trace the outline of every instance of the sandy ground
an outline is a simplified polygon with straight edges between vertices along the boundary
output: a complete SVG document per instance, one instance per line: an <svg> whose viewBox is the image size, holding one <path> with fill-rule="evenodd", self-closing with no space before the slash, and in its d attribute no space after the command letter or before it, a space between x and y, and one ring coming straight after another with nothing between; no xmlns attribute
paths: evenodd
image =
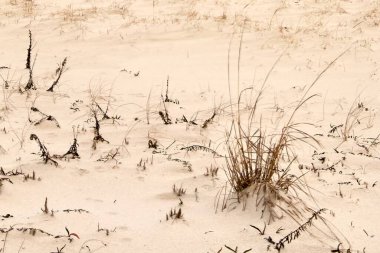
<svg viewBox="0 0 380 253"><path fill-rule="evenodd" d="M233 193L224 197L229 191L226 174L226 135L233 119L239 92L249 88L242 98L243 111L248 112L260 86L270 71L258 112L269 134L279 130L311 83L338 55L345 52L321 77L308 94L317 94L298 111L294 121L306 124L301 127L321 143L313 147L300 142L291 147L296 160L291 166L291 173L301 176L308 194L299 193L304 203L314 211L322 210L320 217L283 248L280 252L379 252L380 178L379 130L380 58L380 3L376 1L310 1L249 1L209 0L173 1L168 0L112 1L90 0L64 1L0 0L0 72L1 76L0 147L0 212L1 252L278 252L270 241L278 242L311 218L307 211L297 221L282 211L283 217L269 224L252 196L238 204ZM51 154L66 154L73 142L73 128L78 142L79 159L53 158L58 164L44 163L39 154L39 144L29 137L34 133ZM32 34L32 64L35 89L24 91L30 74L25 68L30 30ZM54 93L46 91L57 77L57 69L66 56L68 60ZM93 146L95 120L94 110L100 119L100 134L106 141ZM173 124L165 124L158 113L166 108ZM169 212L180 209L183 216L171 219ZM185 150L193 145L207 147L211 150ZM181 197L173 192L173 185L186 191ZM58 126L33 108L57 120ZM250 225L263 229L265 223L267 227L262 235ZM215 113L215 117L202 129L203 123ZM350 138L343 142L344 127ZM156 148L148 147L148 141L158 144ZM220 206L224 198L228 201L225 209ZM270 67L282 55L272 72ZM109 119L102 119L107 107ZM211 168L218 168L216 175L211 175ZM167 94L170 102L162 102Z"/></svg>

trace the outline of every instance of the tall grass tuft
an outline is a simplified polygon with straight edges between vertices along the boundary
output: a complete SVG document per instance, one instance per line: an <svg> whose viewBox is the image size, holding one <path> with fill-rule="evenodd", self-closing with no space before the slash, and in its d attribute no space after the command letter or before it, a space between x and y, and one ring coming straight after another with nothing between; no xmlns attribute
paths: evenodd
<svg viewBox="0 0 380 253"><path fill-rule="evenodd" d="M267 128L263 126L261 117L258 112L258 105L263 93L265 85L272 71L282 56L280 56L269 71L261 87L258 91L256 98L249 110L243 110L241 99L243 93L252 88L248 88L241 91L238 89L239 93L236 112L232 112L233 118L232 126L226 137L227 154L226 159L226 174L230 185L237 196L239 202L243 198L252 194L256 200L256 208L262 208L262 212L268 219L269 223L281 217L285 213L294 219L298 220L303 217L303 211L312 211L306 206L299 193L303 193L309 196L309 192L300 180L302 176L296 176L290 173L292 163L296 160L297 156L296 152L291 148L295 142L303 142L313 146L320 144L313 136L302 130L300 128L304 123L295 122L294 118L296 114L306 102L317 95L308 95L309 91L332 65L350 49L347 49L327 65L307 88L305 92L278 133L274 132L269 132ZM240 50L239 54L238 73L240 62ZM254 122L255 118L259 118L258 123Z"/></svg>

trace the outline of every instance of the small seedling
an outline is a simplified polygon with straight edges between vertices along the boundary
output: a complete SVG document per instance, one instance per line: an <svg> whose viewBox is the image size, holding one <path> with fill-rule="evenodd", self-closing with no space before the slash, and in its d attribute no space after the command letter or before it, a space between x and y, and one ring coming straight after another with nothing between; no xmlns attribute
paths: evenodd
<svg viewBox="0 0 380 253"><path fill-rule="evenodd" d="M44 212L42 213L48 214L49 213L48 204L48 198L46 197L45 199L44 208L42 208L40 209Z"/></svg>
<svg viewBox="0 0 380 253"><path fill-rule="evenodd" d="M185 195L186 191L186 189L182 188L182 187L181 185L178 189L175 184L174 184L172 188L174 194L178 196L179 197L183 195Z"/></svg>
<svg viewBox="0 0 380 253"><path fill-rule="evenodd" d="M166 221L168 221L170 219L174 220L178 219L182 219L183 218L183 214L181 208L178 209L178 211L174 208L175 209L171 209L169 214L166 214Z"/></svg>
<svg viewBox="0 0 380 253"><path fill-rule="evenodd" d="M217 172L218 174L219 167L213 167L213 165L211 165L210 168L206 167L206 172L203 174L206 176L211 176L212 178L217 177Z"/></svg>

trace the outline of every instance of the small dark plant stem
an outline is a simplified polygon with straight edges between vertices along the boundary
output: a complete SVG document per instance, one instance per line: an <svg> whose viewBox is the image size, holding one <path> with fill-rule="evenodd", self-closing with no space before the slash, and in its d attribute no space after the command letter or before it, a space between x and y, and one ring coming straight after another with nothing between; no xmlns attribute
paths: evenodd
<svg viewBox="0 0 380 253"><path fill-rule="evenodd" d="M29 45L27 51L26 67L26 69L31 69L31 61L32 45L32 33L29 29Z"/></svg>
<svg viewBox="0 0 380 253"><path fill-rule="evenodd" d="M57 75L57 78L56 79L51 86L47 91L49 92L53 92L54 90L54 88L58 83L63 73L66 69L66 67L67 57L65 57L63 61L56 71Z"/></svg>

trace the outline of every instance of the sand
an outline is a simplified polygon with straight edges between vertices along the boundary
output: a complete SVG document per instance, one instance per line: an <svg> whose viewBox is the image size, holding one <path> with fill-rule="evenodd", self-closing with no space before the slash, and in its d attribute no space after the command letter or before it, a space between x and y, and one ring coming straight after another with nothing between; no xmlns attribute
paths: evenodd
<svg viewBox="0 0 380 253"><path fill-rule="evenodd" d="M313 217L313 212L320 212L296 239L284 245L279 252L358 252L379 253L380 159L378 141L380 121L378 115L379 107L380 7L378 1L249 1L209 0L173 1L168 0L112 1L90 0L64 1L0 0L0 71L2 84L0 107L0 165L2 169L0 192L1 252L277 252L275 244ZM290 146L295 161L290 165L290 173L298 176L307 194L301 191L284 193L293 196L297 193L305 206L309 208L296 218L283 211L278 213L282 218L269 222L252 194L238 203L226 176L228 154L225 138L236 118L238 95L246 88L241 98L241 115L247 115L263 82L268 76L253 125L257 127L261 119L266 135L278 133L308 88L326 68L307 95L316 95L298 110L293 122L319 141L312 146L299 141ZM35 89L25 90L30 73L26 66L30 30L32 35L31 65ZM30 137L34 133L57 164L42 159L38 142ZM80 158L60 157L70 149L75 137ZM57 78L57 70L67 56L67 61L53 93L46 91ZM100 125L99 134L104 140L94 144L95 112ZM279 167L285 169L289 163L285 156ZM169 215L181 208L181 215ZM262 230L266 226L263 235L252 225ZM340 54L339 60L327 67ZM56 121L46 120L51 115Z"/></svg>

